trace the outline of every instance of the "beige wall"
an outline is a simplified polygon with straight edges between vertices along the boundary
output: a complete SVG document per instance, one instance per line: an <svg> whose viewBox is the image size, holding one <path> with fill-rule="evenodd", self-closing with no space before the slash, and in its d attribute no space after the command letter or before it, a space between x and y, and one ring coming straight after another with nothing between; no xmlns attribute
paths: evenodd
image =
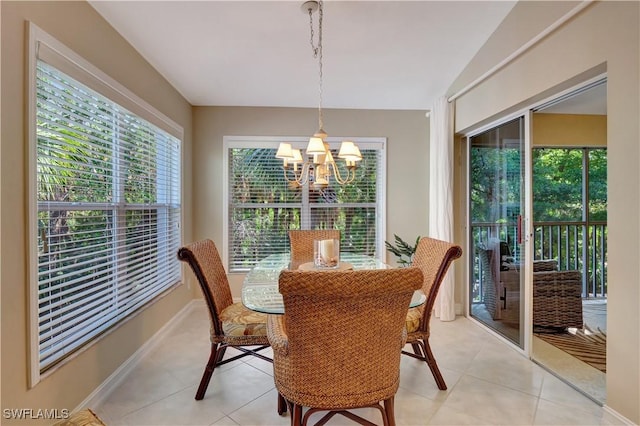
<svg viewBox="0 0 640 426"><path fill-rule="evenodd" d="M31 390L27 387L29 354L27 350L28 337L27 307L28 303L27 258L27 170L25 122L26 100L25 96L26 20L31 21L56 38L179 124L184 127L184 162L189 165L191 158L191 107L162 77L85 2L21 2L1 1L0 5L1 19L1 59L2 63L1 102L1 213L1 325L2 329L1 378L2 408L21 408L74 409L146 341L193 298L193 291L182 285L47 376ZM190 239L190 187L191 177L188 173L184 178L185 188L184 201L186 222L185 237ZM23 420L19 424L33 424ZM12 423L4 419L3 423Z"/></svg>
<svg viewBox="0 0 640 426"><path fill-rule="evenodd" d="M582 146L607 147L607 116L597 115L567 114L556 114L534 113L532 123L532 142L534 146L548 146L552 147L573 146L584 147Z"/></svg>
<svg viewBox="0 0 640 426"><path fill-rule="evenodd" d="M332 137L387 137L387 240L392 239L394 233L409 241L428 232L428 156L429 122L423 111L323 110L325 129ZM222 223L223 181L223 136L309 136L317 129L317 109L283 108L201 107L194 107L194 183L194 239L212 238L222 250L223 234ZM234 297L239 297L243 274L231 274L230 281ZM388 261L394 261L393 256L389 254Z"/></svg>
<svg viewBox="0 0 640 426"><path fill-rule="evenodd" d="M640 232L640 132L639 128L640 104L640 36L639 32L640 2L595 2L529 50L473 89L456 100L456 130L460 132L541 99L606 70L607 78L608 202L608 260L607 393L606 405L636 424L640 422L640 302L639 284ZM550 25L558 17L556 1L549 9L549 15L535 2L520 2L489 42L469 65L463 74L466 78L458 80L451 89L451 95L487 70L485 58L507 57L514 50L505 47L495 40L516 40L518 45L526 43L534 34L514 30L520 22L525 30L531 20Z"/></svg>

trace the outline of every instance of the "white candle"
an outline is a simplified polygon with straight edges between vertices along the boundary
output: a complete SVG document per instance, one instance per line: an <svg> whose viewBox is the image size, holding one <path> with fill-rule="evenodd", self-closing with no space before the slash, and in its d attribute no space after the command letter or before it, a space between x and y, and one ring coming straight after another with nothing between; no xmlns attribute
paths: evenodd
<svg viewBox="0 0 640 426"><path fill-rule="evenodd" d="M327 265L331 264L331 260L334 256L334 242L332 238L327 240L320 240L320 253L323 263Z"/></svg>

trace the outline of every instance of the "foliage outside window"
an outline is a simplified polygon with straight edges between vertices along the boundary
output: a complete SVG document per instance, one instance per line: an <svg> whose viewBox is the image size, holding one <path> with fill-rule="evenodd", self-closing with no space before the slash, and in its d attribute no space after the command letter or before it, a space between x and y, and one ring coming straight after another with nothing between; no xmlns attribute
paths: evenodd
<svg viewBox="0 0 640 426"><path fill-rule="evenodd" d="M245 272L270 254L289 252L288 230L293 229L339 229L341 233L341 251L362 253L374 256L379 255L382 246L381 221L383 193L381 171L383 166L382 143L372 144L359 143L364 159L359 163L355 182L345 185L339 185L332 179L329 187L322 191L315 191L307 185L299 186L287 182L284 177L281 160L274 158L279 141L267 142L259 140L228 140L226 146L228 169L228 191L227 195L228 219L227 251L229 272ZM332 148L334 157L337 158L337 144Z"/></svg>
<svg viewBox="0 0 640 426"><path fill-rule="evenodd" d="M582 221L588 213L590 221L606 221L607 191L607 164L606 149L600 148L535 148L533 152L533 182L534 202L533 211L534 221L539 222Z"/></svg>
<svg viewBox="0 0 640 426"><path fill-rule="evenodd" d="M559 268L565 270L577 269L583 271L583 297L604 297L607 293L607 152L606 148L573 147L571 148L534 148L533 153L533 208L534 230L534 258L553 258L558 260Z"/></svg>
<svg viewBox="0 0 640 426"><path fill-rule="evenodd" d="M37 245L37 291L37 336L39 371L45 371L179 281L180 267L175 255L180 243L180 140L42 60L38 60L36 67L36 179L37 239L31 243Z"/></svg>

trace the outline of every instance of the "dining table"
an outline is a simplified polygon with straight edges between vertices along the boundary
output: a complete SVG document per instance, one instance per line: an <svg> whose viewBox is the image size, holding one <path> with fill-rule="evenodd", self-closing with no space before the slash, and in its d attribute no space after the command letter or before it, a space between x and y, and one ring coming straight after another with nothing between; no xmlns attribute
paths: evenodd
<svg viewBox="0 0 640 426"><path fill-rule="evenodd" d="M243 305L254 311L270 314L284 314L284 304L282 296L278 290L278 283L280 272L285 269L289 268L290 262L289 253L276 253L268 256L258 262L244 278L241 295ZM340 263L337 269L317 269L313 267L313 263L303 264L298 269L324 271L329 274L336 270L351 269L355 270L370 269L387 269L391 267L374 257L366 255L346 252L340 254ZM416 290L411 299L409 307L416 307L426 302L426 297L422 290Z"/></svg>

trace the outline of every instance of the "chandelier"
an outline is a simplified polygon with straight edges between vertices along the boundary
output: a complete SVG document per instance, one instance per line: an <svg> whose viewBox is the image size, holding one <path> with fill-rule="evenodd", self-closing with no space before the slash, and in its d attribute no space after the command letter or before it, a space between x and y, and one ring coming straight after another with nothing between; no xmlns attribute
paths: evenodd
<svg viewBox="0 0 640 426"><path fill-rule="evenodd" d="M336 162L326 141L327 135L323 128L322 101L322 86L323 70L322 65L323 53L322 48L323 0L317 1L307 1L302 6L302 11L309 14L310 30L310 42L314 58L318 58L319 72L319 80L318 129L309 140L304 156L300 149L293 148L290 143L280 143L275 158L282 159L285 179L292 185L302 186L308 183L315 189L322 190L328 187L331 176L341 185L347 184L355 180L356 168L356 163L362 160L362 155L357 145L351 141L342 141L337 157L345 163L341 171ZM317 44L314 43L313 13L318 11L318 31Z"/></svg>

